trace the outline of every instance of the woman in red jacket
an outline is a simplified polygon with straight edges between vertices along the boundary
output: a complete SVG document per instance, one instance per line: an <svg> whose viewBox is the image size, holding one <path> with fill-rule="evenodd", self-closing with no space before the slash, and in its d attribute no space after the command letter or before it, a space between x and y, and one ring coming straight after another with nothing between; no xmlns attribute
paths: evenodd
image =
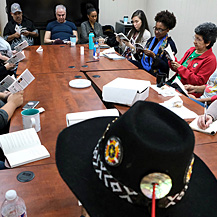
<svg viewBox="0 0 217 217"><path fill-rule="evenodd" d="M183 84L200 85L205 85L211 75L215 71L216 67L216 58L212 51L212 47L216 41L217 33L217 28L215 24L208 22L202 24L195 28L194 45L196 47L192 47L188 50L180 61L172 61L169 63L172 70L176 71L176 74L179 78Z"/></svg>

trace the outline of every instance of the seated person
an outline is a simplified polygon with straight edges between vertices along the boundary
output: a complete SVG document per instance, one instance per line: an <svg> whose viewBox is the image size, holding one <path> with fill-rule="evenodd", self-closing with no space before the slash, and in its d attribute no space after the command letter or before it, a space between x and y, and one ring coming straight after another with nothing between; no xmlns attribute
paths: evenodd
<svg viewBox="0 0 217 217"><path fill-rule="evenodd" d="M14 47L21 43L21 42L25 40L27 41L29 45L33 45L34 43L34 37L38 37L38 30L37 30L32 22L23 16L22 11L19 4L17 3L15 3L11 5L11 15L13 19L7 23L4 29L3 35L5 40L6 40L11 44L11 48L14 49Z"/></svg>
<svg viewBox="0 0 217 217"><path fill-rule="evenodd" d="M145 15L143 11L142 10L138 10L133 13L131 18L133 25L132 29L129 32L127 36L130 41L128 42L120 39L118 35L116 38L116 39L119 43L119 47L123 50L123 54L122 55L128 59L133 59L135 60L134 54L136 54L135 42L136 43L138 43L145 47L147 41L151 36L150 32L149 31L148 23Z"/></svg>
<svg viewBox="0 0 217 217"><path fill-rule="evenodd" d="M16 66L15 64L9 63L5 63L5 59L4 61L5 56L2 56L0 53L0 81L4 79L7 75L14 75L16 76L13 70Z"/></svg>
<svg viewBox="0 0 217 217"><path fill-rule="evenodd" d="M174 42L171 37L168 36L168 32L175 27L176 23L176 18L173 13L169 13L171 12L167 11L162 11L158 13L155 17L155 19L156 23L154 27L155 37L151 37L147 42L146 47L143 52L144 52L142 57L141 62L132 61L132 64L133 63L141 69L143 69L155 76L156 76L157 73L164 73L169 74L169 67L167 58L165 53L164 50L168 45L169 44L174 54L176 54L177 50Z"/></svg>
<svg viewBox="0 0 217 217"><path fill-rule="evenodd" d="M187 84L189 85L184 85L186 90L188 91L190 97L198 101L203 103L206 102L210 103L216 100L217 98L217 70L215 70L215 71L210 77L206 85L202 85L198 86L194 85ZM196 97L192 94L194 93L199 93L204 94L199 98Z"/></svg>
<svg viewBox="0 0 217 217"><path fill-rule="evenodd" d="M0 135L2 134L9 133L9 128L10 120L13 114L17 107L21 106L23 103L23 91L21 91L19 92L14 94L10 94L10 92L0 92ZM4 165L5 157L3 152L1 148L0 150L0 169L4 169L5 167Z"/></svg>
<svg viewBox="0 0 217 217"><path fill-rule="evenodd" d="M205 121L205 115L203 115L199 116L197 124L198 124L198 125L201 129L205 129L208 128L211 123L217 120L217 101L216 101L212 103L207 110L206 120L206 124Z"/></svg>
<svg viewBox="0 0 217 217"><path fill-rule="evenodd" d="M13 53L16 53L16 51L12 51L10 44L0 36L0 53L4 56L8 58L5 58L5 61L9 59L11 56L12 58Z"/></svg>
<svg viewBox="0 0 217 217"><path fill-rule="evenodd" d="M195 46L190 48L183 57L180 61L169 61L172 70L174 70L179 78L183 84L200 85L205 85L209 78L214 72L216 68L216 57L212 51L212 47L216 41L217 33L217 28L215 24L211 23L204 23L195 28L194 44ZM198 97L202 94L195 94L196 97Z"/></svg>
<svg viewBox="0 0 217 217"><path fill-rule="evenodd" d="M76 37L76 42L78 41L77 30L77 28L74 23L66 20L66 7L63 5L57 5L55 11L56 16L57 20L51 22L47 25L45 34L44 39L44 43L49 44L53 44L64 43L64 41L68 41L69 44L70 42L70 36L75 35Z"/></svg>
<svg viewBox="0 0 217 217"><path fill-rule="evenodd" d="M91 32L95 33L94 34L95 39L97 39L101 36L102 37L106 37L103 34L102 26L97 21L97 15L98 15L96 10L92 4L87 4L87 13L88 21L81 23L81 28L80 43L83 44L88 43L89 41L89 33Z"/></svg>

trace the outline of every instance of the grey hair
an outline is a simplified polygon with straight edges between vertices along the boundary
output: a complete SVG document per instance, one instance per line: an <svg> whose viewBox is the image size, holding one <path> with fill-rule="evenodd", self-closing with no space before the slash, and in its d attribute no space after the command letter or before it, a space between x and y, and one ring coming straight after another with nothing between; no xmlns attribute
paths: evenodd
<svg viewBox="0 0 217 217"><path fill-rule="evenodd" d="M217 27L214 23L208 22L201 24L195 28L195 33L201 36L202 36L202 37L204 41L204 43L206 43L210 42L210 43L207 47L207 49L211 48L214 44L216 42L217 34Z"/></svg>
<svg viewBox="0 0 217 217"><path fill-rule="evenodd" d="M62 9L65 10L66 13L66 7L63 5L57 5L55 9L55 12L56 14L58 9Z"/></svg>

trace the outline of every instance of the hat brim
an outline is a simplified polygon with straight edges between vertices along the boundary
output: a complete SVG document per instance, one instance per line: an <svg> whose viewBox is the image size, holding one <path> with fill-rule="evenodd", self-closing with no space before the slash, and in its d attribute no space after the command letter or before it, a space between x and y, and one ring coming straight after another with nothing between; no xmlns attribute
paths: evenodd
<svg viewBox="0 0 217 217"><path fill-rule="evenodd" d="M56 162L60 174L69 187L86 209L90 216L97 217L116 217L149 216L148 208L135 206L129 203L115 195L108 189L104 186L103 182L99 179L92 165L93 151L108 124L115 118L113 117L105 117L91 119L69 127L63 130L58 137L56 151ZM209 169L201 159L195 155L195 160L193 168L193 171L188 189L182 200L175 205L165 209L156 208L156 216L165 217L181 217L186 216L191 217L195 217L199 216L208 217L216 216L217 210L217 180Z"/></svg>

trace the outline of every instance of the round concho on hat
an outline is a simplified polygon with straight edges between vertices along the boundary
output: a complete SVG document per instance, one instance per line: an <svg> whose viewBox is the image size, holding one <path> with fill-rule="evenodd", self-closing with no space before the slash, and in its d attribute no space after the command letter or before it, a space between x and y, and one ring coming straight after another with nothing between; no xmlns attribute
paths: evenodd
<svg viewBox="0 0 217 217"><path fill-rule="evenodd" d="M105 147L105 162L111 166L118 166L121 162L123 156L121 142L119 138L117 137L112 137L108 139L107 144Z"/></svg>

